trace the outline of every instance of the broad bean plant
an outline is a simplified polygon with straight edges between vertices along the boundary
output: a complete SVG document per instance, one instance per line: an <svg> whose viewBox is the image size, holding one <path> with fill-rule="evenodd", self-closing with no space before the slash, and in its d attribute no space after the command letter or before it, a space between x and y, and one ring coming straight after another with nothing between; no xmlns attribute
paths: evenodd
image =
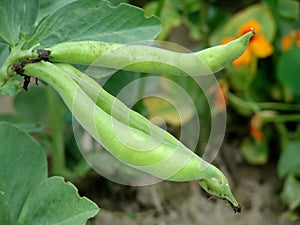
<svg viewBox="0 0 300 225"><path fill-rule="evenodd" d="M240 212L241 208L231 191L228 181L222 172L214 166L202 159L169 133L155 125L141 115L130 109L124 104L104 90L97 82L74 66L74 64L78 64L148 73L177 75L183 76L192 74L194 76L206 75L210 72L217 72L242 54L254 32L250 31L239 38L226 44L205 49L201 51L190 53L179 53L155 47L139 45L129 45L118 43L110 43L99 40L90 40L87 36L85 40L67 41L61 41L56 44L31 44L21 39L20 43L12 44L8 41L9 45L9 53L0 70L0 90L3 92L11 87L11 80L20 74L24 79L23 88L30 91L28 85L31 77L41 80L54 88L61 97L75 118L89 134L110 152L114 157L127 165L165 180L176 181L197 181L205 191L215 196L228 200L235 212ZM88 7L84 0L69 4L73 7L83 6ZM88 1L93 4L97 1ZM1 38L5 41L4 34ZM46 22L42 20L41 24ZM93 10L97 10L97 6ZM183 70L179 68L187 68Z"/></svg>

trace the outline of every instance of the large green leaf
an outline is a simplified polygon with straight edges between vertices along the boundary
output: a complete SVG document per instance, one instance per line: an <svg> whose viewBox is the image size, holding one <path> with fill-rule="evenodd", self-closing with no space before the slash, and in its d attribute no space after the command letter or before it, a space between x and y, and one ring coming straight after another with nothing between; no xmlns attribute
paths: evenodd
<svg viewBox="0 0 300 225"><path fill-rule="evenodd" d="M17 95L15 96L14 103L14 107L18 114L25 118L27 122L32 122L46 124L47 118L48 106L46 93L46 89L38 86L32 86L28 92L22 91Z"/></svg>
<svg viewBox="0 0 300 225"><path fill-rule="evenodd" d="M14 79L14 77L8 80L4 86L0 87L0 95L15 95L21 90L20 85L20 81L18 79Z"/></svg>
<svg viewBox="0 0 300 225"><path fill-rule="evenodd" d="M299 96L300 96L300 91L299 87L300 81L300 77L299 73L300 69L300 65L299 61L300 55L300 47L294 46L286 52L282 54L278 61L277 72L278 79L279 79L281 83L285 85L291 90L294 95Z"/></svg>
<svg viewBox="0 0 300 225"><path fill-rule="evenodd" d="M282 177L288 174L293 174L296 176L300 176L300 151L299 153L300 146L300 142L299 140L295 140L293 141L289 141L283 150L283 151L280 157L278 165L277 170L279 176Z"/></svg>
<svg viewBox="0 0 300 225"><path fill-rule="evenodd" d="M3 193L0 196L0 224L17 224L17 220L20 214L24 204L32 188L45 179L47 176L46 158L43 151L38 143L35 141L27 134L18 128L4 122L0 122L0 157L1 161L0 168L0 191Z"/></svg>
<svg viewBox="0 0 300 225"><path fill-rule="evenodd" d="M53 224L68 225L85 224L87 218L95 215L99 211L96 205L91 203L87 198L79 196L76 189L70 182L65 183L62 177L52 177L43 181L32 190L23 208L21 215L19 219L18 224L22 225L43 224Z"/></svg>
<svg viewBox="0 0 300 225"><path fill-rule="evenodd" d="M299 1L291 0L279 0L278 3L279 15L285 18L290 19L296 20L299 21L300 4Z"/></svg>
<svg viewBox="0 0 300 225"><path fill-rule="evenodd" d="M25 132L19 128L5 122L0 122L0 157L1 161L0 168L0 224L11 225L20 224L24 225L41 224L68 224L72 225L83 224L90 217L94 216L99 210L95 204L87 199L79 197L76 189L72 184L63 182L63 178L55 177L47 179L47 167L46 158L40 145Z"/></svg>
<svg viewBox="0 0 300 225"><path fill-rule="evenodd" d="M38 21L42 18L52 13L62 7L72 2L78 1L76 0L43 0L41 1L40 1L37 19ZM115 6L113 5L117 5L121 3L127 3L127 0L109 0L110 5Z"/></svg>
<svg viewBox="0 0 300 225"><path fill-rule="evenodd" d="M163 76L165 77L161 79L151 80L151 84L155 87L160 87L160 91L154 95L143 99L144 104L149 114L149 119L157 118L161 118L166 122L174 126L182 126L192 119L197 112L194 104L192 100L192 96L188 95L186 90L184 89L184 85L189 88L191 94L195 89L191 80L183 78L177 77ZM177 84L176 79L180 80L182 82Z"/></svg>
<svg viewBox="0 0 300 225"><path fill-rule="evenodd" d="M228 36L235 37L240 27L244 24L250 20L254 19L260 24L261 28L261 32L266 38L270 43L274 38L276 30L276 25L272 14L267 6L263 4L259 3L260 4L255 4L250 6L239 12L233 15L227 23L223 26L219 28L215 31L211 37L210 44L215 45L220 44L221 40Z"/></svg>
<svg viewBox="0 0 300 225"><path fill-rule="evenodd" d="M30 33L33 30L34 26L37 16L38 12L39 0L22 0L23 4L21 4L20 8L21 12L19 11L17 12L21 13L20 23L21 25L20 30L21 28L21 34L26 35ZM18 1L18 4L20 4L20 1Z"/></svg>
<svg viewBox="0 0 300 225"><path fill-rule="evenodd" d="M267 142L266 138L265 138L262 140L253 140L252 138L248 137L246 137L243 141L241 147L241 153L244 159L251 164L256 165L262 165L266 163L268 159L269 155L268 143Z"/></svg>
<svg viewBox="0 0 300 225"><path fill-rule="evenodd" d="M295 210L300 204L300 182L296 178L292 176L287 176L289 177L285 180L283 189L281 194L280 197L283 202L288 205L290 210Z"/></svg>
<svg viewBox="0 0 300 225"><path fill-rule="evenodd" d="M143 40L154 39L161 30L160 22L157 18L153 17L145 19L143 10L139 8L126 4L121 4L116 7L111 7L107 1L91 0L82 1L82 0L65 5L57 10L40 22L35 33L27 45L27 47L39 43L43 46L50 46L62 42L70 41L91 40L110 42L125 43Z"/></svg>
<svg viewBox="0 0 300 225"><path fill-rule="evenodd" d="M0 66L2 65L7 58L9 54L9 48L7 44L3 43L0 42Z"/></svg>
<svg viewBox="0 0 300 225"><path fill-rule="evenodd" d="M24 36L30 32L33 28L36 19L38 8L38 0L1 0L0 3L0 38L11 46L15 45L19 42L20 34L24 34L21 36Z"/></svg>
<svg viewBox="0 0 300 225"><path fill-rule="evenodd" d="M170 33L170 31L174 28L179 26L182 22L179 14L176 9L174 5L174 1L168 0L164 2L164 7L161 13L160 18L163 26L163 30L160 34L158 38L158 39L163 40L165 40ZM158 4L158 1L151 1L144 7L145 9L145 14L148 15L155 15Z"/></svg>
<svg viewBox="0 0 300 225"><path fill-rule="evenodd" d="M66 5L72 2L77 1L75 0L41 0L39 3L39 8L37 18L38 21L42 18L48 15L53 13L53 12Z"/></svg>

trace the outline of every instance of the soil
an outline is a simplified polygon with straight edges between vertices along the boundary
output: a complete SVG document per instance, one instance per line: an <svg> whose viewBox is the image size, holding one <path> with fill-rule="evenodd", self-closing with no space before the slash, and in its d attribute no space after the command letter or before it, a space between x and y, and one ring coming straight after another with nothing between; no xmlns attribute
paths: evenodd
<svg viewBox="0 0 300 225"><path fill-rule="evenodd" d="M111 189L104 194L95 190L92 194L89 188L89 193L83 193L97 202L101 209L100 213L93 219L88 222L89 225L163 225L171 224L174 225L221 225L225 224L238 225L270 225L300 225L300 221L290 221L288 218L287 208L280 201L279 196L281 189L281 184L276 175L276 165L271 163L263 166L253 166L249 165L242 160L237 147L230 144L224 144L220 154L214 162L226 175L229 179L235 195L242 207L242 213L234 213L229 204L225 201L208 196L200 187L196 182L177 183L173 182L163 182L154 185L143 187L128 187L111 183ZM98 182L98 187L106 181Z"/></svg>

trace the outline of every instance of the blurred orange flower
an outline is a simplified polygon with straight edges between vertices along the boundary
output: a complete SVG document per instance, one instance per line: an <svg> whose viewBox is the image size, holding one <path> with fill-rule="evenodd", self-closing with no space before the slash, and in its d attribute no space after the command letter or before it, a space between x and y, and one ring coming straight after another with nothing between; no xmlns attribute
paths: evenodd
<svg viewBox="0 0 300 225"><path fill-rule="evenodd" d="M286 51L291 48L292 45L297 44L295 45L300 46L300 30L293 30L288 33L289 34L284 35L281 41L282 50L285 51Z"/></svg>
<svg viewBox="0 0 300 225"><path fill-rule="evenodd" d="M237 37L239 37L244 34L251 30L255 30L255 35L250 39L248 48L245 51L239 58L234 61L233 60L233 65L236 66L246 66L250 63L252 59L257 58L265 58L273 54L274 50L273 46L271 45L262 33L261 30L262 29L260 23L254 19L252 19L247 22L240 27L237 33ZM225 37L221 42L221 44L225 44L235 39L235 37Z"/></svg>
<svg viewBox="0 0 300 225"><path fill-rule="evenodd" d="M251 135L254 139L258 140L262 140L264 135L263 136L263 131L262 133L261 128L263 124L263 118L260 116L256 114L257 115L252 116L251 121L250 119L249 130Z"/></svg>

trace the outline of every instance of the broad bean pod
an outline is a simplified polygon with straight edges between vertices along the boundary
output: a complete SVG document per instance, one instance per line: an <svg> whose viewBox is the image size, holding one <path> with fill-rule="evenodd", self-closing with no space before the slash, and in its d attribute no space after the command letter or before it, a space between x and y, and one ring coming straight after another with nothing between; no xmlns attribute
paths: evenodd
<svg viewBox="0 0 300 225"><path fill-rule="evenodd" d="M51 61L56 62L64 62L69 63L100 66L109 68L151 73L178 75L186 75L186 71L183 71L179 68L190 68L188 75L197 76L210 74L218 71L224 68L227 64L240 56L246 48L249 40L252 36L254 32L250 31L237 39L226 44L212 47L198 52L190 53L180 53L149 46L116 44L93 41L85 41L61 43L47 49L51 51ZM199 68L199 62L201 66Z"/></svg>
<svg viewBox="0 0 300 225"><path fill-rule="evenodd" d="M108 114L112 116L119 121L126 125L141 131L156 138L157 140L165 138L164 141L176 147L178 144L178 140L172 135L161 136L166 134L162 133L160 128L152 123L148 123L150 121L140 114L130 109L122 102L104 90L95 80L73 67L72 65L64 63L56 63L56 65L69 74L72 78L89 97L100 107Z"/></svg>
<svg viewBox="0 0 300 225"><path fill-rule="evenodd" d="M240 211L240 207L236 200L232 194L226 177L217 168L203 160L162 129L156 128L155 133L161 137L152 136L137 125L130 127L122 119L113 117L110 113L111 105L115 103L111 96L109 100L103 98L101 102L97 99L109 96L102 88L99 96L89 93L87 95L78 81L78 77L83 76L87 76L75 71L75 69L62 64L55 64L48 62L42 61L24 66L24 73L30 76L34 76L52 85L60 95L79 123L116 158L126 164L163 179L174 181L187 181L196 180L209 193L228 200L231 204L235 212ZM98 85L90 81L85 84L93 89L99 89ZM152 128L151 122L146 120L141 122L141 126L147 125ZM128 143L124 143L122 138L130 139ZM136 114L133 113L131 118L135 118ZM120 109L125 105L119 105ZM129 133L131 134L130 138L127 138ZM149 149L143 149L146 145ZM106 104L101 104L103 100Z"/></svg>

